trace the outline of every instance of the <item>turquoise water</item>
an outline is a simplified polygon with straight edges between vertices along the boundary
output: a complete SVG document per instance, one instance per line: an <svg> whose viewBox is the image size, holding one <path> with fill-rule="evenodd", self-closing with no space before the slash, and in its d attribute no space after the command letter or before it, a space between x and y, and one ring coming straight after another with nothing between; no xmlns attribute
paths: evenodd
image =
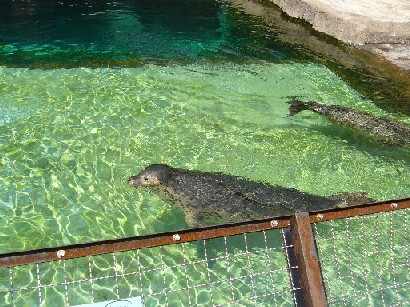
<svg viewBox="0 0 410 307"><path fill-rule="evenodd" d="M308 113L293 117L287 117L286 95L300 95L309 99L325 101L342 101L346 105L380 114L384 113L359 96L326 68L313 64L274 64L266 62L256 64L192 65L161 67L155 65L126 69L77 69L37 70L0 68L2 116L1 131L1 183L3 192L1 196L2 251L8 251L150 233L180 228L183 218L181 213L148 192L131 189L127 184L127 178L148 164L159 162L185 168L230 173L323 195L347 191L367 191L374 199L389 199L409 196L410 169L409 152L378 145L335 126L318 116Z"/></svg>
<svg viewBox="0 0 410 307"><path fill-rule="evenodd" d="M297 96L326 103L336 103L387 116L410 125L409 118L381 110L369 99L361 95L327 67L299 57L297 50L275 40L275 31L267 33L261 21L223 3L211 1L173 1L174 7L162 1L156 6L147 1L99 4L91 1L88 6L67 2L46 6L40 1L5 5L0 36L0 190L0 253L27 249L153 233L186 227L182 213L149 192L130 189L126 180L150 163L168 163L172 166L207 171L221 171L321 195L343 192L364 191L377 200L408 197L410 193L410 155L408 150L380 145L363 136L336 126L317 115L305 113L288 118L287 96ZM188 16L182 23L179 16Z"/></svg>
<svg viewBox="0 0 410 307"><path fill-rule="evenodd" d="M255 17L248 16L225 3L211 0L190 1L180 0L103 2L94 0L83 3L76 1L62 1L51 4L47 1L39 0L28 3L9 3L2 9L0 23L0 62L8 66L21 67L49 68L90 66L94 67L119 66L123 67L141 65L150 62L157 63L211 61L243 61L251 57L287 60L293 59L296 53L302 53L280 42L274 34L270 35L273 40L265 40L270 31L260 23L251 32L248 27L255 27Z"/></svg>

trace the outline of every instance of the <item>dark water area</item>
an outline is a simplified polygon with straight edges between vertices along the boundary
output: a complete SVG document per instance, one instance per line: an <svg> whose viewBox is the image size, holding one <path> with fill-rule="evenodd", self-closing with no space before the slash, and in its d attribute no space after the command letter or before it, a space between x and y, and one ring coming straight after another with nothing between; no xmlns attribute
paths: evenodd
<svg viewBox="0 0 410 307"><path fill-rule="evenodd" d="M213 62L245 62L262 60L274 63L316 63L325 65L367 98L372 99L380 107L391 112L410 116L410 85L406 73L382 62L363 51L353 48L312 30L305 23L286 17L277 7L263 1L263 16L252 15L236 3L210 0L190 1L181 0L141 1L48 1L44 0L26 1L19 0L15 1L2 0L0 12L0 64L9 67L24 67L49 69L83 67L135 67L150 63L169 65L173 63L186 64L200 61Z"/></svg>
<svg viewBox="0 0 410 307"><path fill-rule="evenodd" d="M173 61L187 61L232 59L243 60L242 57L269 58L279 60L290 60L297 54L289 54L285 47L263 39L262 35L243 26L232 22L232 9L226 5L210 0L195 1L132 1L110 2L91 1L85 2L69 1L53 2L43 1L17 2L7 1L0 12L0 64L11 66L65 67L76 66L107 66L111 63L121 66L134 66L148 61L157 63Z"/></svg>

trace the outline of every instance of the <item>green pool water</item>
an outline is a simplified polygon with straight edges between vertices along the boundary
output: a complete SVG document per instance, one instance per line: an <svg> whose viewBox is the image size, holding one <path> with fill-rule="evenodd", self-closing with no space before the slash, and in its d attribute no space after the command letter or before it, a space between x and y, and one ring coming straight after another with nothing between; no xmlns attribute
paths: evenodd
<svg viewBox="0 0 410 307"><path fill-rule="evenodd" d="M326 103L335 103L389 117L410 125L410 118L379 109L370 99L360 94L325 65L298 56L298 51L276 40L275 29L267 32L263 22L223 2L209 1L172 1L173 7L164 0L154 7L149 1L113 3L89 2L88 6L68 1L47 6L41 1L6 5L1 19L0 66L0 253L36 248L153 233L187 227L180 212L150 192L131 189L126 180L150 163L166 163L175 167L228 173L321 195L348 192L364 191L377 200L410 196L410 155L408 150L377 144L365 136L339 127L314 114L305 112L288 118L288 96L294 96ZM179 16L189 16L182 23Z"/></svg>
<svg viewBox="0 0 410 307"><path fill-rule="evenodd" d="M160 162L183 168L225 172L322 195L348 191L366 191L374 199L389 199L409 196L410 168L408 151L379 145L336 126L309 112L288 118L287 96L296 95L326 102L334 102L386 116L369 101L360 97L325 67L313 64L276 64L262 62L250 64L206 64L176 65L165 67L149 65L139 68L115 69L90 69L86 68L46 70L15 69L4 67L0 69L2 120L0 128L1 138L1 182L2 186L0 220L2 230L1 251L9 251L151 233L181 228L184 223L181 213L149 192L132 189L127 184L127 178L149 164ZM407 119L396 117L399 122Z"/></svg>
<svg viewBox="0 0 410 307"><path fill-rule="evenodd" d="M126 180L151 163L166 163L174 167L227 173L320 195L329 195L342 192L366 192L377 201L410 196L410 150L376 143L363 134L342 128L313 113L304 112L289 118L287 101L291 97L350 107L410 125L410 118L398 109L379 108L399 96L388 96L380 81L331 59L321 58L289 40L294 34L247 13L233 1L190 1L178 0L156 1L86 2L33 0L6 2L0 13L0 253L171 231L188 227L181 212L149 191L132 189ZM292 300L280 231L207 240L205 254L203 241L66 261L63 268L56 262L0 270L0 305L80 304L145 295L145 306L177 303L226 304L236 300L244 306L253 306L255 297L263 293L277 292L274 296L259 296L261 304L290 305ZM371 232L379 227L391 227L392 221L362 225L360 229ZM333 256L332 242L326 244L321 257ZM381 237L378 243L390 246L393 238ZM9 292L10 275L18 292ZM336 298L345 292L329 287ZM406 296L397 294L390 302L400 301ZM326 269L326 278L334 280L331 269ZM365 80L366 89L357 85L360 78ZM341 247L340 254L345 255L352 250ZM360 244L351 254L362 254ZM177 290L166 294L161 286ZM377 89L373 95L363 95L370 89ZM373 100L373 96L382 97L385 103ZM406 244L402 237L395 244Z"/></svg>

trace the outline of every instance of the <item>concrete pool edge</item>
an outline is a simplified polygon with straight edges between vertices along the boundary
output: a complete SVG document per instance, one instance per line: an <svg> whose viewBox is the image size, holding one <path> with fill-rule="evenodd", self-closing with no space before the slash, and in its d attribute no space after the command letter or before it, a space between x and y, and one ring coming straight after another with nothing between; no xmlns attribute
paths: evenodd
<svg viewBox="0 0 410 307"><path fill-rule="evenodd" d="M312 59L318 64L325 65L350 86L362 95L370 98L379 108L403 115L410 115L410 85L409 70L404 69L381 55L364 49L372 45L354 45L345 43L325 33L317 31L305 20L290 17L277 5L271 0L224 0L232 5L237 9L264 21L265 31L273 31L276 41L292 47L299 51L302 57L306 55Z"/></svg>
<svg viewBox="0 0 410 307"><path fill-rule="evenodd" d="M332 36L341 41L355 46L382 56L392 63L408 71L410 70L410 3L403 0L380 1L376 2L368 0L297 0L268 0L278 6L289 16L302 19L311 24L314 29Z"/></svg>

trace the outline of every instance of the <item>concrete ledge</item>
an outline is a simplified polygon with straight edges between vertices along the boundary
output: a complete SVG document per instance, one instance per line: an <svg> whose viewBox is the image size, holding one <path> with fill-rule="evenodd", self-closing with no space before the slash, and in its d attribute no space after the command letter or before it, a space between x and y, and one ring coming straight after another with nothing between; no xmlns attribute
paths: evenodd
<svg viewBox="0 0 410 307"><path fill-rule="evenodd" d="M396 65L410 71L410 0L380 0L376 1L372 0L268 0L280 7L285 13L292 17L300 18L311 24L314 29L332 36L346 43L357 45L364 49L380 55L384 57Z"/></svg>
<svg viewBox="0 0 410 307"><path fill-rule="evenodd" d="M310 23L315 30L328 34L344 42L354 44L379 43L395 43L410 44L410 1L404 0L378 1L360 0L269 0L278 6L291 17L301 18Z"/></svg>
<svg viewBox="0 0 410 307"><path fill-rule="evenodd" d="M382 56L394 64L410 72L410 44L399 44L395 43L393 44L366 44L360 47L365 50L367 50Z"/></svg>

